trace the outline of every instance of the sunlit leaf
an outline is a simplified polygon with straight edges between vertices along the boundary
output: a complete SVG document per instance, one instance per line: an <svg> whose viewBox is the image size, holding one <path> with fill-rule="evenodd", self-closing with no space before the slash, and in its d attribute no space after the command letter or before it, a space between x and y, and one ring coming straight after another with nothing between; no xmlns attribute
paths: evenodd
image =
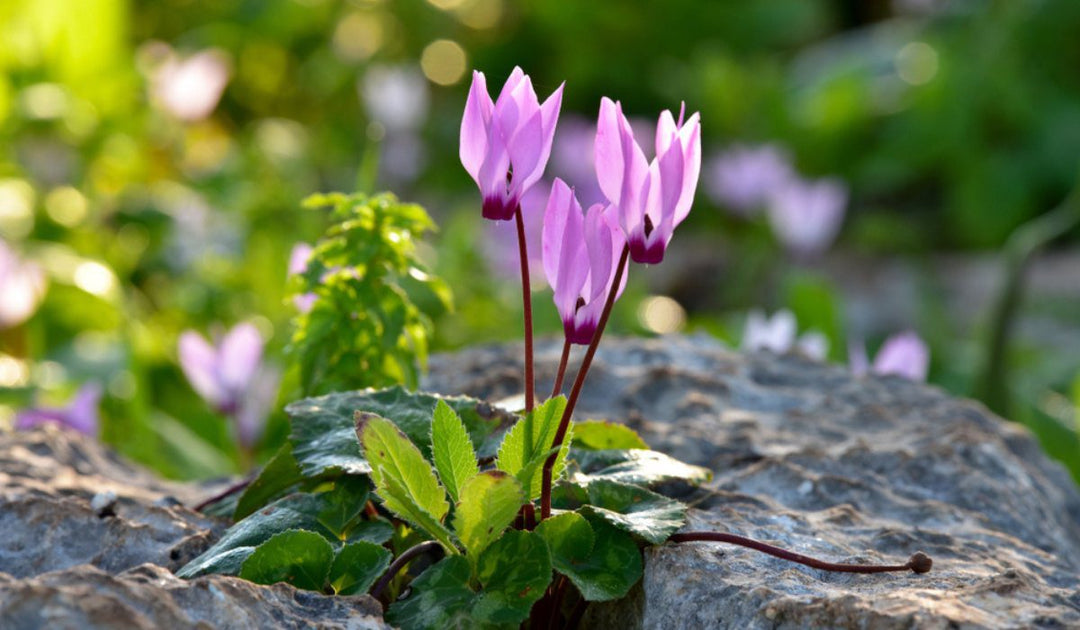
<svg viewBox="0 0 1080 630"><path fill-rule="evenodd" d="M475 556L481 552L500 536L513 521L525 500L521 484L513 477L500 471L489 471L476 475L466 482L461 491L461 498L456 508L454 526L456 533L470 556Z"/></svg>
<svg viewBox="0 0 1080 630"><path fill-rule="evenodd" d="M644 441L634 430L624 425L606 421L596 420L589 420L575 423L573 446L578 449L597 450L622 449L649 449L648 445Z"/></svg>
<svg viewBox="0 0 1080 630"><path fill-rule="evenodd" d="M391 552L380 545L365 542L356 542L343 546L333 561L329 576L329 582L335 593L341 595L352 595L366 593L380 576L385 572L391 561Z"/></svg>
<svg viewBox="0 0 1080 630"><path fill-rule="evenodd" d="M459 497L459 489L471 478L479 472L475 452L465 427L460 418L443 400L438 400L432 421L431 434L433 458L438 473L452 500L457 501Z"/></svg>

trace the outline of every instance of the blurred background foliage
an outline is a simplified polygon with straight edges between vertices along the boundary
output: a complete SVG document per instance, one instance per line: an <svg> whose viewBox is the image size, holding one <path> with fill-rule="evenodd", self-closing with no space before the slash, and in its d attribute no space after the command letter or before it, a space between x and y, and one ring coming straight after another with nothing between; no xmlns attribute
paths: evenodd
<svg viewBox="0 0 1080 630"><path fill-rule="evenodd" d="M481 223L477 191L457 161L458 129L471 69L483 70L494 87L518 64L530 74L543 98L565 79L567 85L557 146L575 125L587 135L602 94L621 100L628 112L647 120L682 101L702 114L706 164L694 212L675 237L670 263L636 272L613 317L613 332L647 334L704 329L737 345L747 308L790 308L805 328L826 333L831 360L846 361L849 339L879 341L895 330L915 328L932 347L931 380L962 396L977 391L992 298L1002 278L997 253L1017 227L1057 205L1074 184L1080 153L1080 4L1072 0L677 0L639 4L611 0L10 0L0 3L0 235L13 253L42 269L48 285L33 316L0 329L0 427L25 406L60 403L85 381L103 385L101 439L172 477L233 473L243 464L229 424L196 396L177 365L176 338L187 328L214 335L243 320L255 324L268 346L263 360L280 364L297 310L285 283L290 250L327 230L328 215L299 206L314 191L386 190L425 206L441 229L418 254L453 290L455 308L436 315L432 351L520 337L520 308L510 231ZM996 410L1032 427L1054 455L1080 476L1077 407L1080 396L1080 256L1075 228L1047 254L1014 326L1008 353L1010 399ZM839 238L827 253L809 257L787 254L762 218L740 216L708 193L710 156L739 144L785 146L795 170L810 177L838 177L850 193ZM284 439L284 420L276 404L259 451L265 457ZM569 145L560 161L558 145L548 171L570 178L583 171ZM538 332L555 333L559 323L549 300L537 299ZM300 393L296 370L286 371L277 402L292 400Z"/></svg>

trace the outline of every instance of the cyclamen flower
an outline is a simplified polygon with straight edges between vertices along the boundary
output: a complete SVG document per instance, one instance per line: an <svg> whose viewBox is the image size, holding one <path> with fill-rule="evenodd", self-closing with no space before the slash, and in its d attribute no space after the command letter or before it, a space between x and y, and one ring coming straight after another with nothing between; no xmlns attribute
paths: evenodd
<svg viewBox="0 0 1080 630"><path fill-rule="evenodd" d="M789 180L769 197L768 216L775 236L788 249L796 255L810 256L819 254L828 248L835 239L841 226L849 194L842 181L832 178L810 181L794 178Z"/></svg>
<svg viewBox="0 0 1080 630"><path fill-rule="evenodd" d="M509 220L513 218L523 194L540 179L549 159L556 124L561 106L563 84L540 106L530 78L518 67L515 67L494 104L488 93L484 73L475 70L463 117L460 135L460 156L463 166L479 186L483 199L482 213L485 218L495 220Z"/></svg>
<svg viewBox="0 0 1080 630"><path fill-rule="evenodd" d="M890 337L882 344L871 366L863 342L853 341L849 343L849 359L852 371L857 376L864 376L868 373L880 375L896 375L914 381L925 381L928 373L930 358L929 348L919 336L912 331L906 331Z"/></svg>
<svg viewBox="0 0 1080 630"><path fill-rule="evenodd" d="M89 436L97 436L99 424L98 408L102 394L101 386L96 383L87 383L80 387L66 407L50 408L45 407L25 409L16 414L14 422L15 429L28 430L44 424L53 423L79 432Z"/></svg>
<svg viewBox="0 0 1080 630"><path fill-rule="evenodd" d="M717 203L728 208L741 216L749 216L764 207L771 194L795 176L789 153L778 145L768 144L757 146L737 145L712 157L706 165L705 192Z"/></svg>
<svg viewBox="0 0 1080 630"><path fill-rule="evenodd" d="M613 218L614 207L595 203L583 217L582 209L573 192L561 179L555 179L544 218L542 250L544 271L554 291L554 300L563 323L566 338L570 343L585 345L591 342L613 281L626 239ZM616 299L625 288L626 278L624 274L616 293Z"/></svg>
<svg viewBox="0 0 1080 630"><path fill-rule="evenodd" d="M828 353L829 341L821 332L809 331L796 339L797 331L797 323L794 314L786 309L780 309L770 319L760 310L751 311L746 322L742 342L742 349L749 352L765 350L778 354L784 354L796 348L809 358L820 361L825 359Z"/></svg>
<svg viewBox="0 0 1080 630"><path fill-rule="evenodd" d="M595 147L595 157L597 176L604 195L618 210L619 222L629 245L631 258L636 262L650 264L661 262L675 227L684 220L690 211L700 171L701 153L699 113L695 113L683 123L684 107L677 122L667 109L660 115L655 137L656 157L649 163L635 138L629 122L623 113L620 104L605 97L601 103Z"/></svg>
<svg viewBox="0 0 1080 630"><path fill-rule="evenodd" d="M219 412L233 417L237 424L238 436L242 445L249 447L258 439L263 423L276 394L279 376L274 370L262 366L263 340L255 327L248 322L236 326L227 333L215 347L195 331L186 331L180 337L178 347L180 364L189 382L199 395Z"/></svg>
<svg viewBox="0 0 1080 630"><path fill-rule="evenodd" d="M41 268L34 263L21 260L4 240L0 239L0 296L0 329L8 328L20 324L31 316L37 308L45 291L45 275Z"/></svg>

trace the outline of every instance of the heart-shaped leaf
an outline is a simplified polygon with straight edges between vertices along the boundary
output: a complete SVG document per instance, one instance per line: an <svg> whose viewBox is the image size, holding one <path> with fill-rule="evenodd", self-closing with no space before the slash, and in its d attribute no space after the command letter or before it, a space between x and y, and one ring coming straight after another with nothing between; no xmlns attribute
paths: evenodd
<svg viewBox="0 0 1080 630"><path fill-rule="evenodd" d="M374 583L376 579L385 572L390 563L391 557L390 551L379 545L366 542L355 542L342 547L335 558L329 574L329 582L335 593L341 595L352 595L366 593Z"/></svg>
<svg viewBox="0 0 1080 630"><path fill-rule="evenodd" d="M277 534L258 546L242 565L239 577L261 584L270 584L285 582L302 589L320 591L324 588L334 560L334 550L328 541L321 535L303 530L290 530Z"/></svg>

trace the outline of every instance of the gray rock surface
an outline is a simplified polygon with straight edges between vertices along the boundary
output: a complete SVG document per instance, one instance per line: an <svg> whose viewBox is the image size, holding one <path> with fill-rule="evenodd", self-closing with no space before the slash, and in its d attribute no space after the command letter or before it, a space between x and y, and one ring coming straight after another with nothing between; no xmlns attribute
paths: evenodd
<svg viewBox="0 0 1080 630"><path fill-rule="evenodd" d="M170 573L204 551L226 527L226 522L204 516L185 507L214 493L214 486L165 482L125 462L90 439L50 426L33 431L0 435L0 629L9 630L28 628L384 628L378 602L366 596L338 598L297 590L287 585L261 586L231 577L211 576L185 582Z"/></svg>
<svg viewBox="0 0 1080 630"><path fill-rule="evenodd" d="M768 541L802 553L840 562L904 563L913 551L927 551L936 563L931 574L839 575L792 564L747 549L714 543L669 544L646 551L644 580L627 602L591 607L581 627L656 628L1080 628L1080 493L1063 468L1047 460L1025 428L996 418L975 402L954 399L935 388L892 378L855 379L841 366L821 365L796 356L740 355L703 336L649 340L604 340L585 387L576 416L621 420L638 431L656 449L714 470L716 477L690 514L687 530L728 531ZM520 345L486 347L433 358L425 389L498 399L521 392ZM549 341L538 348L538 391L547 392L553 379L560 347Z"/></svg>

